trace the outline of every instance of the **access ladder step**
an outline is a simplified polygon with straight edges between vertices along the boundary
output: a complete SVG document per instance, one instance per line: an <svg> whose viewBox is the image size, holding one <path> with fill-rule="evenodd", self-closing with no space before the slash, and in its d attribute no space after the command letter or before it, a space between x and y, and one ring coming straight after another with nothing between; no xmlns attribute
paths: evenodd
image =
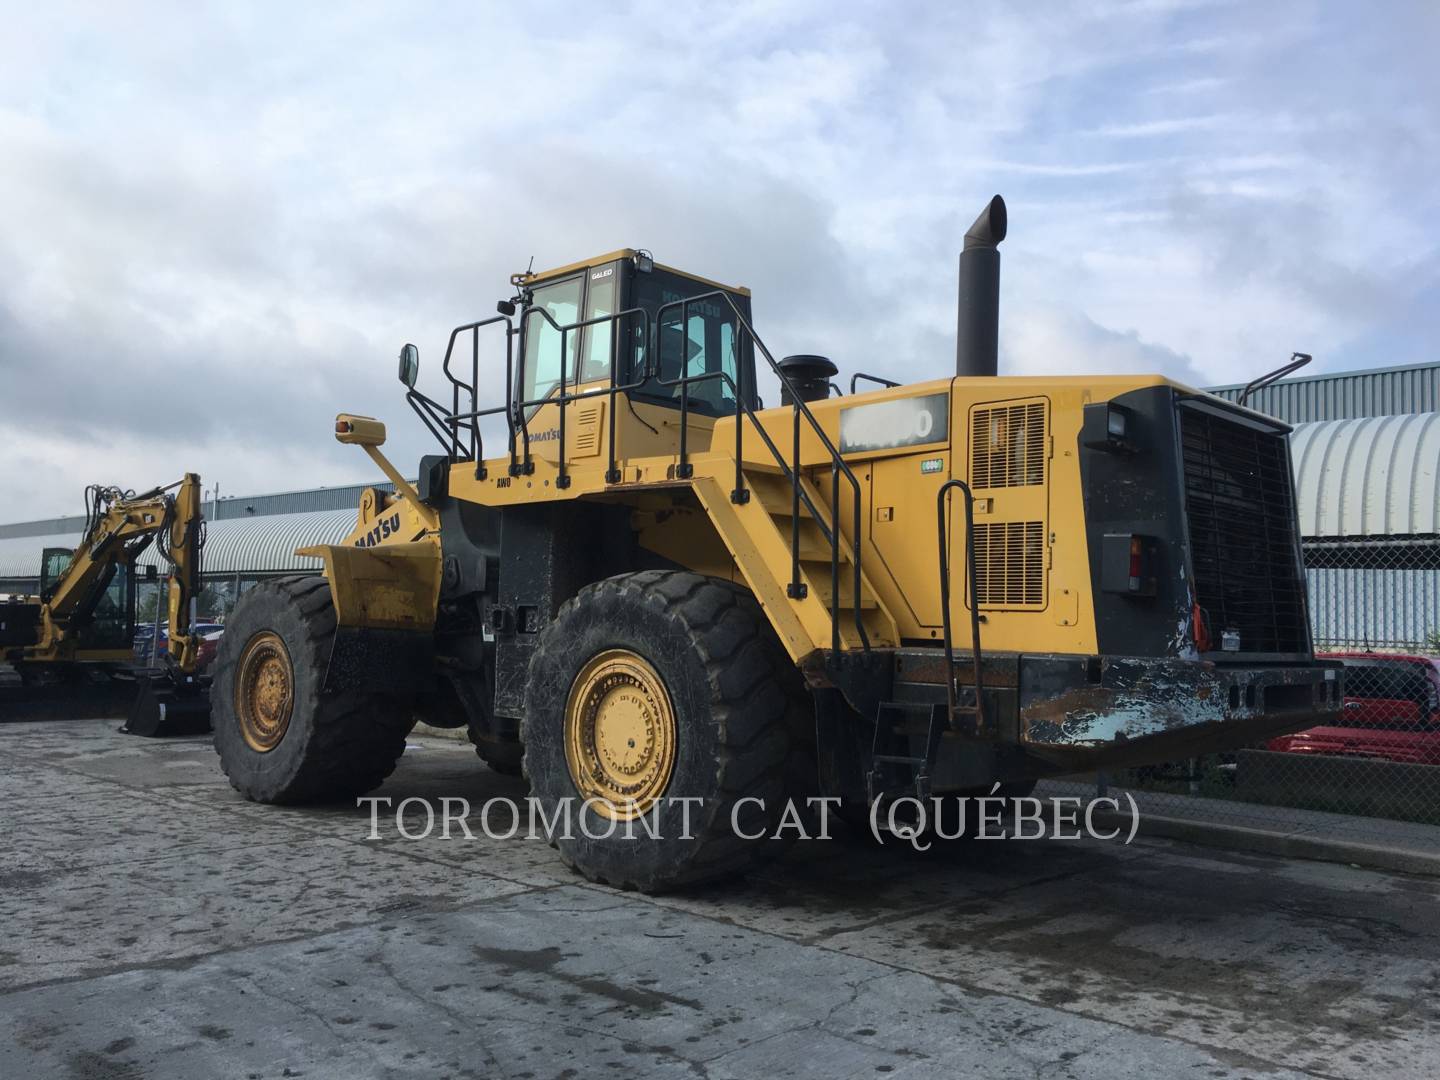
<svg viewBox="0 0 1440 1080"><path fill-rule="evenodd" d="M908 765L918 768L929 764L924 757L919 757L900 755L872 754L872 761L885 764Z"/></svg>
<svg viewBox="0 0 1440 1080"><path fill-rule="evenodd" d="M863 610L872 610L878 608L878 601L872 590L862 582L861 601L857 606L854 602L855 593L853 569L842 562L839 577L839 609L853 609L857 607ZM828 561L822 565L806 564L802 567L812 583L813 592L827 609L832 606L832 595L831 568Z"/></svg>

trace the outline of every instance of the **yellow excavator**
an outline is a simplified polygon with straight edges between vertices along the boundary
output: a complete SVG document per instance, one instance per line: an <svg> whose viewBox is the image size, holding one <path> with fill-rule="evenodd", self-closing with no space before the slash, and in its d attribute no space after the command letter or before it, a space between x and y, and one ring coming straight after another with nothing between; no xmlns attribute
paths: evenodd
<svg viewBox="0 0 1440 1080"><path fill-rule="evenodd" d="M205 535L199 475L188 473L179 481L138 494L113 486L95 485L86 489L86 522L82 541L75 549L51 548L43 552L39 595L0 603L0 658L14 668L21 684L0 698L0 712L19 718L33 714L36 706L85 707L107 704L132 683L139 685L126 729L137 734L169 734L208 729L208 691L197 673L198 640L191 632L201 582L201 559ZM159 670L136 670L134 648L138 558L153 542L168 566L168 643L159 658Z"/></svg>

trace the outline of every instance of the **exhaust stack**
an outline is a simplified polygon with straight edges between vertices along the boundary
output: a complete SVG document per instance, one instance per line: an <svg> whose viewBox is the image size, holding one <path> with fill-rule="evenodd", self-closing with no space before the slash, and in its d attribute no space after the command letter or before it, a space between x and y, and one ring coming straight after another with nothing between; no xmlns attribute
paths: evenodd
<svg viewBox="0 0 1440 1080"><path fill-rule="evenodd" d="M998 372L998 321L1000 257L997 246L1006 237L1007 213L1004 200L996 194L966 233L959 268L956 369L957 376L995 376Z"/></svg>

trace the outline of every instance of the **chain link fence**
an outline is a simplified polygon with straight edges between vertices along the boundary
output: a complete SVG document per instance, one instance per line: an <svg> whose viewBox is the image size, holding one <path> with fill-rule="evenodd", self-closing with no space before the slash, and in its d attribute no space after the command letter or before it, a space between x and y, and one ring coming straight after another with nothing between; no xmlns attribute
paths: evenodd
<svg viewBox="0 0 1440 1080"><path fill-rule="evenodd" d="M1340 660L1346 667L1346 704L1340 724L1307 729L1223 754L1047 784L1054 794L1131 794L1143 815L1189 818L1371 843L1440 849L1440 536L1311 539L1303 542L1314 642L1318 654Z"/></svg>

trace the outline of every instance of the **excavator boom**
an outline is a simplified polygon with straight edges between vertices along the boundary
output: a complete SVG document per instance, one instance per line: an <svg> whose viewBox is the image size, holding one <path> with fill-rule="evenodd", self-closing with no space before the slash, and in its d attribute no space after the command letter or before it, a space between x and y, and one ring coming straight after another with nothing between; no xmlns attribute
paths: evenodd
<svg viewBox="0 0 1440 1080"><path fill-rule="evenodd" d="M133 624L129 592L118 602L112 584L122 572L132 581L138 557L153 543L169 566L168 612L169 640L160 677L141 676L141 694L131 717L133 731L137 717L149 717L153 728L165 723L169 698L185 698L187 712L201 712L208 719L208 701L196 673L199 643L192 631L201 578L204 525L199 475L187 472L179 481L138 494L108 485L87 488L87 520L83 538L53 580L42 574L42 595L7 612L7 631L0 638L0 656L23 673L83 671L94 666L110 669L129 661ZM95 631L101 622L108 626L105 635Z"/></svg>

